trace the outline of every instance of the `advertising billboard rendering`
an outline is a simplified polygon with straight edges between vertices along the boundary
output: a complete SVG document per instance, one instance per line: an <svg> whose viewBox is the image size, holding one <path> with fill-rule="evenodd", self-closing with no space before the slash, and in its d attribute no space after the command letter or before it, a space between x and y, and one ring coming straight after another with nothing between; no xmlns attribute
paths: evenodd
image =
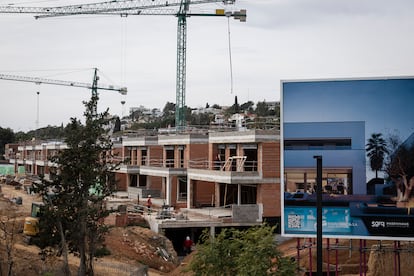
<svg viewBox="0 0 414 276"><path fill-rule="evenodd" d="M322 156L322 230L324 237L379 239L414 239L414 77L320 80L294 80L281 82L281 95L282 173L282 235L298 237L310 237L316 235L316 186L316 156Z"/></svg>

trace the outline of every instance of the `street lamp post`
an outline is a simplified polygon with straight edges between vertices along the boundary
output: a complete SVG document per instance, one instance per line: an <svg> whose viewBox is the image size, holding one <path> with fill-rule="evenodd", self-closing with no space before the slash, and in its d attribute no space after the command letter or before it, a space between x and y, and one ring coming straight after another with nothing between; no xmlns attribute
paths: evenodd
<svg viewBox="0 0 414 276"><path fill-rule="evenodd" d="M39 127L39 98L40 92L38 91L36 92L37 96L37 105L36 120L35 125L36 123L36 131L35 129L36 137L34 138L37 138L37 131Z"/></svg>
<svg viewBox="0 0 414 276"><path fill-rule="evenodd" d="M316 189L317 195L316 207L317 209L317 275L319 276L323 276L322 265L322 211L322 156L314 156L317 162L317 191Z"/></svg>

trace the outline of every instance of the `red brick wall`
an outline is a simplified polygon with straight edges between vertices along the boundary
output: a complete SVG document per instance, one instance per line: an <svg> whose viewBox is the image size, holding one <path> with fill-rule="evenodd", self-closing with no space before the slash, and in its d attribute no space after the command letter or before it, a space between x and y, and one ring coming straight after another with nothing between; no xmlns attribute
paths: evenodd
<svg viewBox="0 0 414 276"><path fill-rule="evenodd" d="M162 190L162 177L152 176L146 176L150 178L150 182L151 184L149 185L149 189L157 189Z"/></svg>
<svg viewBox="0 0 414 276"><path fill-rule="evenodd" d="M211 204L212 200L212 196L214 196L215 192L215 183L211 182L200 181L196 181L194 180L193 182L195 195L195 199L193 203L195 207L202 204L207 205ZM213 203L214 205L214 200Z"/></svg>
<svg viewBox="0 0 414 276"><path fill-rule="evenodd" d="M263 217L277 217L281 216L281 211L280 188L280 184L262 184L258 186L258 203L262 203L263 205Z"/></svg>
<svg viewBox="0 0 414 276"><path fill-rule="evenodd" d="M116 173L115 176L116 182L116 186L118 191L127 191L127 174L123 173Z"/></svg>
<svg viewBox="0 0 414 276"><path fill-rule="evenodd" d="M264 178L265 177L275 177L280 178L280 142L265 142L260 145L260 149L259 156L261 155L261 160L260 158L258 159L262 162L259 165L261 169Z"/></svg>
<svg viewBox="0 0 414 276"><path fill-rule="evenodd" d="M149 152L148 152L150 160L151 159L162 159L163 157L163 147L161 146L150 146L149 148Z"/></svg>
<svg viewBox="0 0 414 276"><path fill-rule="evenodd" d="M171 204L174 205L176 204L177 194L177 178L175 175L173 178L172 176L171 185Z"/></svg>
<svg viewBox="0 0 414 276"><path fill-rule="evenodd" d="M192 145L188 145L188 151L190 154L190 160L193 159L207 159L208 157L208 144L190 144Z"/></svg>

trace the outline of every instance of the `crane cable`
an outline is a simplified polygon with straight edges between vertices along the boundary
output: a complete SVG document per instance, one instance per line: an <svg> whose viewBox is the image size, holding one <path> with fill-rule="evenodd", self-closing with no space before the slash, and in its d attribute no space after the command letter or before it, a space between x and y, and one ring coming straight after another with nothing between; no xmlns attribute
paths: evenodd
<svg viewBox="0 0 414 276"><path fill-rule="evenodd" d="M122 48L121 53L122 51L122 58L121 56L122 62L122 73L122 77L121 81L123 86L125 87L126 77L126 66L127 38L127 17L123 15L122 22ZM126 101L126 95L123 95L121 101L121 120L124 116L124 108Z"/></svg>
<svg viewBox="0 0 414 276"><path fill-rule="evenodd" d="M227 17L228 23L227 21L228 29L228 41L229 57L230 75L230 91L232 95L233 93L233 72L232 59L231 44L231 40L230 23L230 17Z"/></svg>
<svg viewBox="0 0 414 276"><path fill-rule="evenodd" d="M122 85L125 86L126 65L126 53L127 35L127 18L128 17L124 16L122 18L122 47L121 52L122 58L121 56L122 64Z"/></svg>

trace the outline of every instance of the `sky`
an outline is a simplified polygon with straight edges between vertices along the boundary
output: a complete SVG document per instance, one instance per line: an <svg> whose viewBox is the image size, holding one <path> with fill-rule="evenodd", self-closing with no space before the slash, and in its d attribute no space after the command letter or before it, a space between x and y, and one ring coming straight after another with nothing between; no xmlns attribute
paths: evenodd
<svg viewBox="0 0 414 276"><path fill-rule="evenodd" d="M202 107L207 104L232 105L236 95L240 104L249 101L279 101L281 80L399 76L414 76L414 38L411 33L414 28L414 1L408 0L335 0L237 0L230 10L247 9L247 23L221 17L191 17L187 19L187 47L186 104L191 107ZM130 108L142 105L149 108L163 108L166 102L175 102L177 18L173 16L74 16L35 20L31 14L0 14L0 74L42 77L61 80L92 82L94 67L100 69L100 84L125 86L129 89L126 97L111 91L100 91L99 111L109 108L110 114L128 115ZM71 117L82 118L84 110L82 102L89 99L90 91L84 88L67 87L0 80L0 127L8 127L16 131L26 131L49 125L66 125ZM0 6L58 6L83 3L88 1L60 0L0 0ZM191 9L209 12L224 5L216 3L209 5L196 5Z"/></svg>
<svg viewBox="0 0 414 276"><path fill-rule="evenodd" d="M326 122L359 121L365 122L365 141L374 133L382 133L384 140L391 136L397 136L403 142L414 133L414 109L411 105L414 101L414 78L395 79L381 79L348 79L332 81L317 81L301 82L297 80L293 82L286 82L283 86L282 96L283 122Z"/></svg>
<svg viewBox="0 0 414 276"><path fill-rule="evenodd" d="M388 142L390 137L395 138L401 143L414 134L414 109L411 105L414 101L414 77L409 78L369 78L347 79L300 81L285 81L282 86L281 97L283 122L342 122L355 121L364 122L365 139L364 146L373 133L381 133L383 138ZM376 176L370 167L369 160L367 158L366 163L367 180ZM331 137L336 137L334 132Z"/></svg>

